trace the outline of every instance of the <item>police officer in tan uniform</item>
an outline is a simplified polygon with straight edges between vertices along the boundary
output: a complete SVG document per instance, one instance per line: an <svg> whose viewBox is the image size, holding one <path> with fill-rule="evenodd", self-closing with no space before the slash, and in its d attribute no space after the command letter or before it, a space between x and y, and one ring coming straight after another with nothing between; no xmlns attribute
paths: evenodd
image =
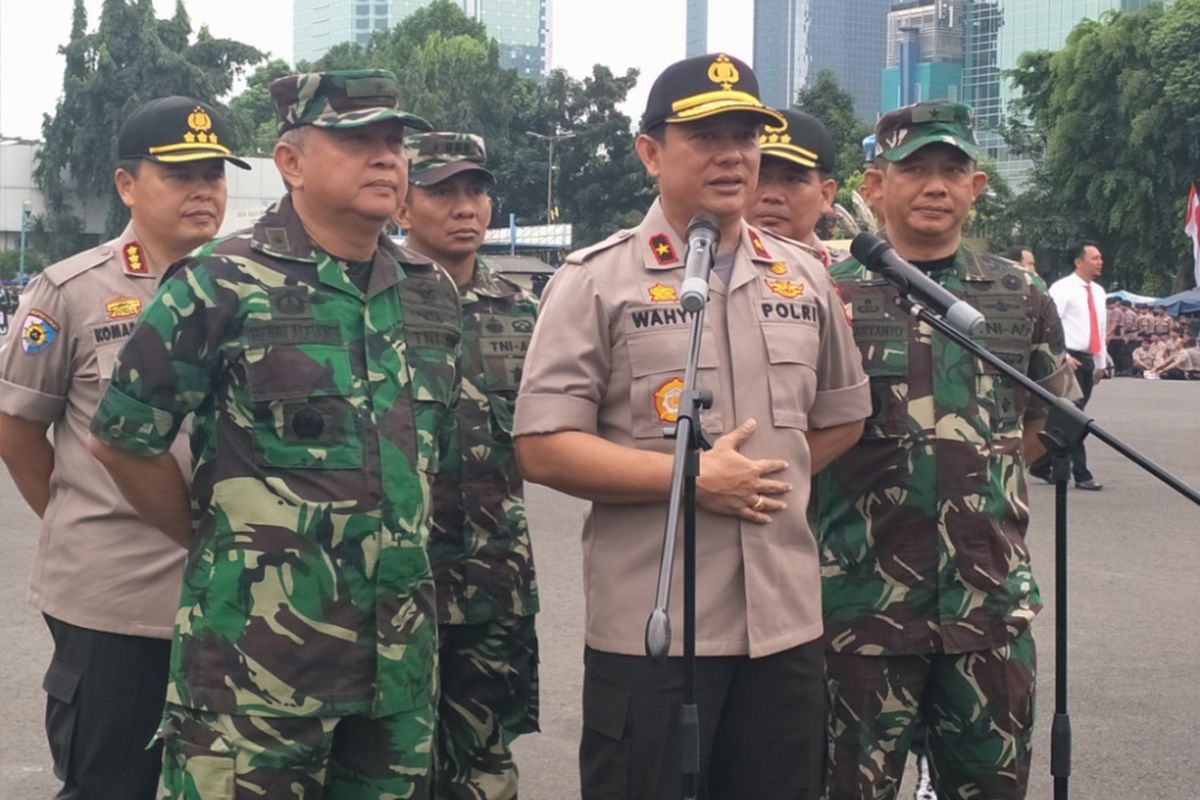
<svg viewBox="0 0 1200 800"><path fill-rule="evenodd" d="M715 798L814 798L820 795L823 773L825 695L817 550L805 516L811 476L856 440L871 406L866 382L841 303L821 264L792 242L751 227L741 220L758 173L761 126L781 124L779 114L762 106L750 67L723 53L677 61L660 75L650 90L636 150L661 192L639 226L571 255L544 292L517 404L514 434L521 468L528 479L593 501L583 529L586 636L581 777L583 798L669 798L680 794L678 716L682 658L655 667L644 654L643 632L654 598L674 446L661 432L677 418L690 325L678 299L684 273L685 231L693 215L704 210L717 218L721 229L700 353L698 380L715 398L700 418L715 447L702 454L698 481L696 647L701 744L700 795ZM675 580L672 608L681 609L681 579ZM682 652L678 635L670 655Z"/></svg>
<svg viewBox="0 0 1200 800"><path fill-rule="evenodd" d="M833 176L836 166L837 151L831 136L822 122L810 114L789 108L778 111L785 121L782 126L768 126L760 136L762 157L757 186L747 209L746 218L751 224L796 241L827 268L849 257L849 253L826 245L816 236L816 227L824 214L832 209L838 185Z"/></svg>
<svg viewBox="0 0 1200 800"><path fill-rule="evenodd" d="M56 776L64 782L59 799L150 800L158 785L160 746L147 749L162 713L173 619L179 596L184 550L139 519L86 448L88 427L121 346L155 292L160 274L169 264L215 236L223 218L226 199L225 161L249 169L227 149L231 130L210 106L188 97L172 96L151 101L133 112L119 132L115 185L133 219L119 237L51 266L29 284L15 318L16 329L0 353L0 454L21 494L43 523L29 588L29 601L43 612L54 641L54 654L42 684L47 693L46 728ZM172 450L183 465L187 460L186 442L181 438Z"/></svg>

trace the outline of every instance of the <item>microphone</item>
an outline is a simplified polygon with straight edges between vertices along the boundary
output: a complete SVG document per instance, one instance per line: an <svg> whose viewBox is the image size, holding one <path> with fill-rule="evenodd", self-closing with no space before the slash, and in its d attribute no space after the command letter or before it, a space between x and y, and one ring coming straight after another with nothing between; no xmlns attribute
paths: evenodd
<svg viewBox="0 0 1200 800"><path fill-rule="evenodd" d="M687 252L685 262L685 273L680 295L681 307L688 312L698 312L706 305L709 289L709 274L713 265L720 237L719 226L715 216L702 211L693 216L687 228Z"/></svg>
<svg viewBox="0 0 1200 800"><path fill-rule="evenodd" d="M902 295L912 295L911 299L919 302L941 316L956 330L973 337L982 331L986 319L980 312L965 301L955 296L897 253L891 244L874 234L865 232L857 235L850 245L851 254L868 269L879 274L897 288Z"/></svg>

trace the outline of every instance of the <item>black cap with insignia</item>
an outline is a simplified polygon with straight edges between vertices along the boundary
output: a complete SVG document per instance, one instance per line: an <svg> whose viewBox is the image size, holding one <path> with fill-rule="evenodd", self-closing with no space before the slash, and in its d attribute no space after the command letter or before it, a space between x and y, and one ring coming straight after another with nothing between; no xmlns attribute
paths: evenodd
<svg viewBox="0 0 1200 800"><path fill-rule="evenodd" d="M759 139L763 157L777 157L810 169L817 169L825 173L832 173L836 170L837 152L832 138L822 121L807 113L791 108L779 111L784 120L783 126L767 125Z"/></svg>
<svg viewBox="0 0 1200 800"><path fill-rule="evenodd" d="M223 159L243 169L250 169L250 165L233 154L228 145L232 140L232 130L222 116L209 105L194 98L182 96L168 96L149 101L133 111L123 124L118 135L118 160L139 158L170 164L212 159Z"/></svg>
<svg viewBox="0 0 1200 800"><path fill-rule="evenodd" d="M722 113L737 112L748 113L759 116L764 124L783 125L783 117L777 112L765 106L760 100L757 80L751 68L741 60L723 53L691 57L671 64L661 73L650 88L646 108L641 121L641 132L646 132L664 123L680 123L693 121Z"/></svg>

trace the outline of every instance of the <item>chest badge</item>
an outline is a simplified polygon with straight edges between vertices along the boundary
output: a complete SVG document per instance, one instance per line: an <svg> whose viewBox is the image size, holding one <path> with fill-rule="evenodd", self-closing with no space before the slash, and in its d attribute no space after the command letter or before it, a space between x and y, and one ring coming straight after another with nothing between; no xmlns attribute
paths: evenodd
<svg viewBox="0 0 1200 800"><path fill-rule="evenodd" d="M117 321L137 317L142 309L142 301L135 297L122 295L111 299L104 305L106 317L110 321Z"/></svg>
<svg viewBox="0 0 1200 800"><path fill-rule="evenodd" d="M685 387L684 381L678 377L673 377L658 387L653 395L653 402L655 411L660 421L672 423L677 422L682 394Z"/></svg>
<svg viewBox="0 0 1200 800"><path fill-rule="evenodd" d="M647 291L650 302L657 303L673 303L678 301L676 289L661 283L656 283L649 287Z"/></svg>
<svg viewBox="0 0 1200 800"><path fill-rule="evenodd" d="M779 276L786 275L788 271L785 263L781 262L774 262L768 267L768 271L773 274Z"/></svg>
<svg viewBox="0 0 1200 800"><path fill-rule="evenodd" d="M766 286L774 293L786 299L794 299L803 295L805 290L804 283L797 283L787 280L779 280L765 279Z"/></svg>

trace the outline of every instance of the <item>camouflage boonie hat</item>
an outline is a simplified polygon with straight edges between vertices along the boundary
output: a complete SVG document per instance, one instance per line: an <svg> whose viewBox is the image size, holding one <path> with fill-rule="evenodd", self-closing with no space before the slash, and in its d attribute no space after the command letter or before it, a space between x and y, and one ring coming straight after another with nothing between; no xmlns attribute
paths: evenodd
<svg viewBox="0 0 1200 800"><path fill-rule="evenodd" d="M272 82L270 92L280 134L305 124L321 128L353 128L393 119L412 129L426 131L432 127L425 119L401 110L398 81L392 72L385 70L343 70L285 76Z"/></svg>
<svg viewBox="0 0 1200 800"><path fill-rule="evenodd" d="M495 177L484 165L486 161L486 148L483 138L475 134L451 132L431 132L405 137L405 145L409 160L409 184L420 187L433 185L463 172L474 171L481 173L494 183Z"/></svg>
<svg viewBox="0 0 1200 800"><path fill-rule="evenodd" d="M943 143L957 148L973 160L978 159L978 148L974 133L971 107L967 104L944 101L932 101L906 106L889 112L880 118L876 126L875 156L890 161L901 161L928 144Z"/></svg>

